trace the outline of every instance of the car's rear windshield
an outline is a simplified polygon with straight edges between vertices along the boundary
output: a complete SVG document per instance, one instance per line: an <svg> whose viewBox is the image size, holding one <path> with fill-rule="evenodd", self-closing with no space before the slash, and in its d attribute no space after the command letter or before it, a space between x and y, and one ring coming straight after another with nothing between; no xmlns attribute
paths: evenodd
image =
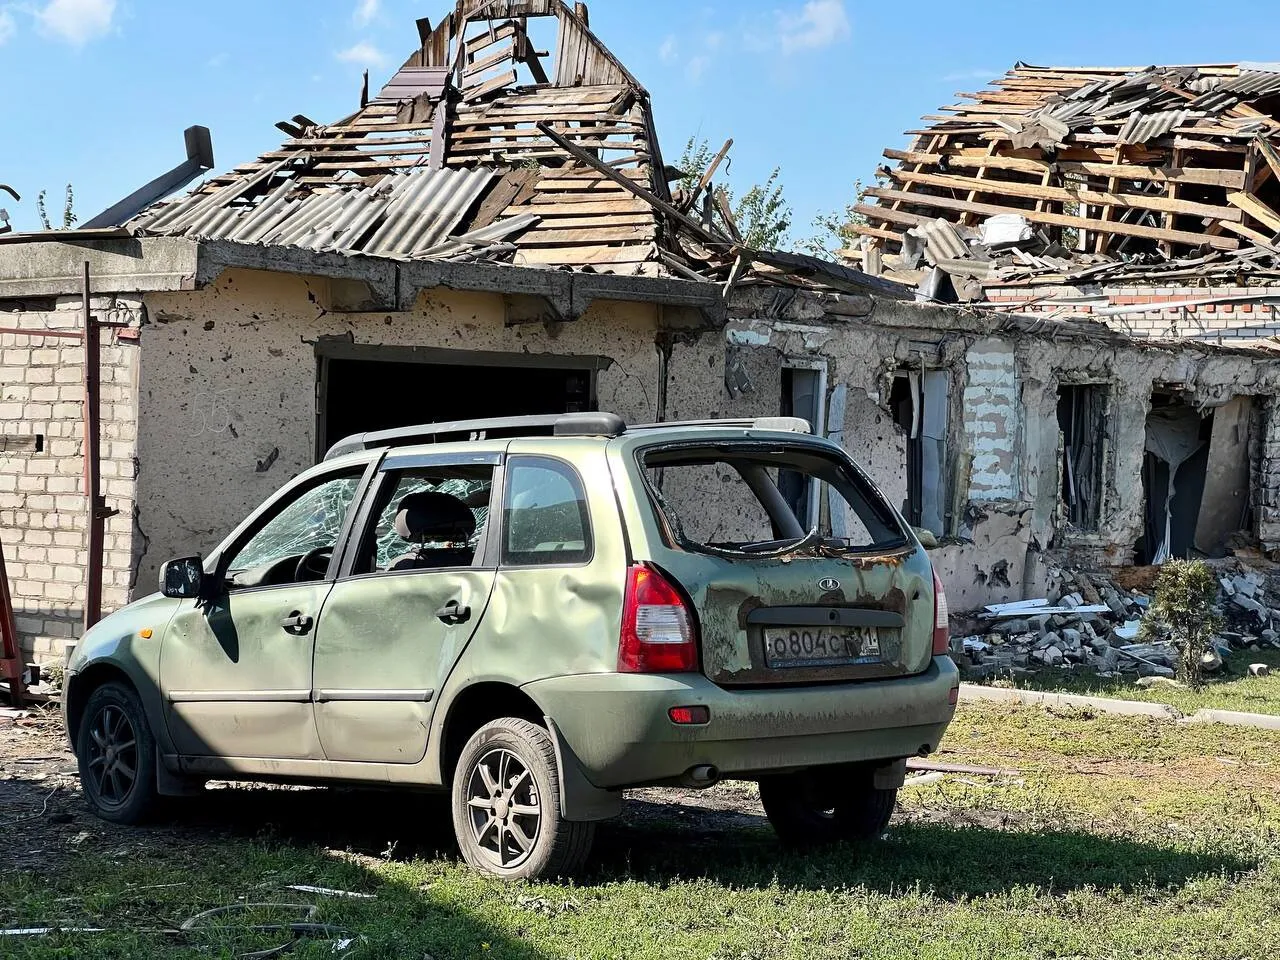
<svg viewBox="0 0 1280 960"><path fill-rule="evenodd" d="M759 443L727 442L720 444L653 448L640 452L639 459L653 503L675 545L694 551L727 554L763 554L808 548L858 552L885 550L908 543L901 521L865 477L833 453L809 446L777 446Z"/></svg>

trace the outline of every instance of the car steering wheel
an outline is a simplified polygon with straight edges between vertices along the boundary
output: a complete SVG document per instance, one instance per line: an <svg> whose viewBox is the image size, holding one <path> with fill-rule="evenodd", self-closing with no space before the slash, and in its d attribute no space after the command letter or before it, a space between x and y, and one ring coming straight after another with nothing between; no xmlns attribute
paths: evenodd
<svg viewBox="0 0 1280 960"><path fill-rule="evenodd" d="M318 547L303 555L296 564L294 574L294 582L308 582L323 579L327 573L328 567L332 557L333 547Z"/></svg>

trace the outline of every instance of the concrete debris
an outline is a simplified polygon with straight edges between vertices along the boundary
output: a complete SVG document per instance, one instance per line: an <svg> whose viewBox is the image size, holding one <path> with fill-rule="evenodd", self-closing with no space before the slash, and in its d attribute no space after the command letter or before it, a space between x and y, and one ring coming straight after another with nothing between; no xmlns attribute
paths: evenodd
<svg viewBox="0 0 1280 960"><path fill-rule="evenodd" d="M1052 568L1049 574L1049 596L988 606L967 622L952 643L952 654L970 679L1018 678L1040 670L1083 671L1103 676L1140 678L1141 687L1175 683L1180 656L1173 642L1139 642L1152 598L1137 589L1125 589L1110 574ZM1206 674L1223 674L1228 657L1236 650L1280 649L1280 588L1271 597L1272 589L1265 574L1249 569L1220 569L1218 606L1227 626L1204 653L1200 664ZM1238 561L1222 561L1221 566L1243 567ZM1251 675L1266 676L1266 666L1259 673L1250 668ZM1118 573L1120 580L1134 581Z"/></svg>
<svg viewBox="0 0 1280 960"><path fill-rule="evenodd" d="M1249 665L1249 675L1253 677L1267 677L1270 673L1270 669L1268 665L1264 663L1257 663Z"/></svg>
<svg viewBox="0 0 1280 960"><path fill-rule="evenodd" d="M1182 688L1184 684L1166 677L1160 676L1147 676L1137 679L1135 686L1145 689L1150 689L1155 687L1174 688Z"/></svg>

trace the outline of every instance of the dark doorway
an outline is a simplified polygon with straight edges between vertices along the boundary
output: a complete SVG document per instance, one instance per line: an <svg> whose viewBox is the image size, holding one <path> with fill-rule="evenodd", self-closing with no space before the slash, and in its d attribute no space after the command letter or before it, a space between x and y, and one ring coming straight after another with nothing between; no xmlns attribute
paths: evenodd
<svg viewBox="0 0 1280 960"><path fill-rule="evenodd" d="M430 423L487 418L579 412L596 409L595 376L598 366L594 358L544 358L564 362L564 366L551 366L540 357L528 362L516 355L509 364L444 362L327 356L322 353L319 398L319 456L343 438L360 433Z"/></svg>
<svg viewBox="0 0 1280 960"><path fill-rule="evenodd" d="M1103 469L1107 391L1103 385L1062 385L1058 395L1058 418L1062 439L1062 452L1060 486L1061 497L1068 520L1078 530L1090 532L1099 530L1103 487Z"/></svg>
<svg viewBox="0 0 1280 960"><path fill-rule="evenodd" d="M1146 431L1146 449L1143 471L1143 483L1146 500L1146 519L1144 536L1137 549L1139 564L1162 563L1171 558L1189 558L1193 553L1205 484L1214 419L1213 413L1203 414L1177 396L1154 394Z"/></svg>

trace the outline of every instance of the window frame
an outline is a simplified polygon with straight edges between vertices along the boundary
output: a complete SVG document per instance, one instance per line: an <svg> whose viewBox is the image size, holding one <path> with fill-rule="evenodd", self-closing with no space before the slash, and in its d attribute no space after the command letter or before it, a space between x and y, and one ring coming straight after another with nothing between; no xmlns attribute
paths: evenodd
<svg viewBox="0 0 1280 960"><path fill-rule="evenodd" d="M764 453L780 450L793 450L831 460L836 467L846 473L854 489L861 494L873 511L883 508L886 512L885 523L900 534L899 538L848 551L848 557L868 556L908 549L911 544L910 525L888 501L862 468L844 449L821 439L807 442L801 439L780 443L770 441L715 438L658 443L638 448L633 456L647 504L656 522L666 548L732 560L771 559L778 555L766 552L743 553L682 541L666 512L661 491L653 482L647 457L714 452L722 455L730 447L739 447L749 456L752 451ZM762 504L768 514L768 504Z"/></svg>
<svg viewBox="0 0 1280 960"><path fill-rule="evenodd" d="M498 564L495 555L495 530L501 519L494 516L493 503L504 496L504 458L501 453L481 452L473 454L389 454L377 464L360 509L356 513L350 534L349 544L335 579L347 581L465 571L496 571ZM369 537L375 534L379 520L378 505L387 489L406 471L436 467L462 467L467 466L490 466L493 470L493 484L488 521L477 545L472 564L465 566L416 569L411 570L355 572L355 566L363 553Z"/></svg>
<svg viewBox="0 0 1280 960"><path fill-rule="evenodd" d="M508 456L503 466L502 508L499 520L499 536L495 545L501 567L505 570L527 570L567 568L580 568L590 566L596 555L596 544L591 507L586 486L581 474L571 462L563 458L541 453L522 453ZM584 535L586 540L583 558L579 560L541 563L523 563L512 560L512 554L508 549L508 514L511 508L509 497L514 488L510 481L515 467L529 461L553 465L574 486L579 498Z"/></svg>
<svg viewBox="0 0 1280 960"><path fill-rule="evenodd" d="M357 476L358 481L354 495L340 528L325 575L320 581L305 581L305 583L334 582L346 558L350 539L356 520L362 510L378 463L374 460L361 463L340 465L308 477L304 476L280 489L245 520L211 556L206 564L206 575L216 578L223 593L236 595L298 587L298 582L235 588L229 581L230 564L257 534L299 499L317 488L348 474Z"/></svg>

